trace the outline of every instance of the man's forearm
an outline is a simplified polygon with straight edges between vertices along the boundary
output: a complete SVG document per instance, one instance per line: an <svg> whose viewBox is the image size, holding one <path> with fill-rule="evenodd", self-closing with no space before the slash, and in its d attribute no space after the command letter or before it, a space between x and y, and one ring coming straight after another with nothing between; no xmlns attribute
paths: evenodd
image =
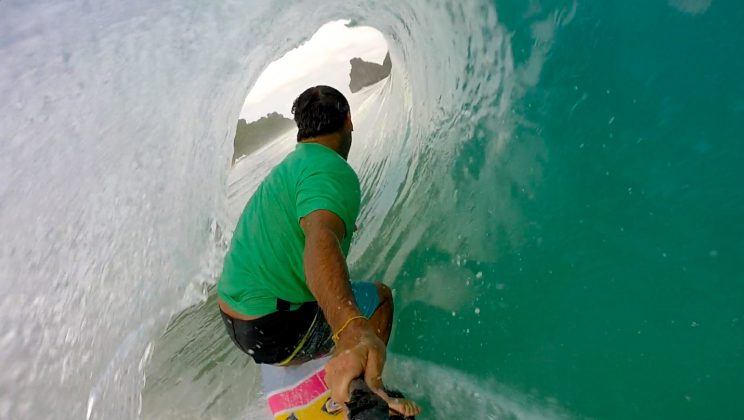
<svg viewBox="0 0 744 420"><path fill-rule="evenodd" d="M315 297L333 331L337 332L349 318L360 315L350 285L346 263L335 234L329 229L320 229L306 238L304 257L305 273L308 287Z"/></svg>

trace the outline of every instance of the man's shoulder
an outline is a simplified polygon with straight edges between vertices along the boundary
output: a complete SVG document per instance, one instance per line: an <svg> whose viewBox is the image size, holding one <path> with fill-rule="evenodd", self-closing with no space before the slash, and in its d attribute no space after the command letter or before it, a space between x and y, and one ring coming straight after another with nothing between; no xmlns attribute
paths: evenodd
<svg viewBox="0 0 744 420"><path fill-rule="evenodd" d="M284 162L287 166L300 171L307 175L321 173L342 173L359 181L357 175L353 168L336 152L322 145L309 144L298 148L290 154Z"/></svg>

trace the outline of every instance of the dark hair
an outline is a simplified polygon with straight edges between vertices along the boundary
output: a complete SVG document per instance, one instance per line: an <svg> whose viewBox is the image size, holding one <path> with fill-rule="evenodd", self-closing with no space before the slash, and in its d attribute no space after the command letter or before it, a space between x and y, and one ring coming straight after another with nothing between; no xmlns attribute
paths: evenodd
<svg viewBox="0 0 744 420"><path fill-rule="evenodd" d="M342 93L332 87L321 85L307 89L295 99L291 111L298 128L297 141L322 135L335 133L341 130L344 125L347 115L350 111L349 103Z"/></svg>

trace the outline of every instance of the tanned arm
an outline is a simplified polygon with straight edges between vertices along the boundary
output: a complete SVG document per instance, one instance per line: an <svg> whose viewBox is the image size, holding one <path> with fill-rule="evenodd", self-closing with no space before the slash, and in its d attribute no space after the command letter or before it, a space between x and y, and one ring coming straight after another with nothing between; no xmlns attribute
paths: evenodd
<svg viewBox="0 0 744 420"><path fill-rule="evenodd" d="M344 235L345 229L342 220L332 212L322 210L318 210L301 219L300 225L305 233L304 265L307 284L316 299L333 331L338 331L348 319L360 315L351 290L346 263L340 247L340 241Z"/></svg>
<svg viewBox="0 0 744 420"><path fill-rule="evenodd" d="M307 284L317 301L334 333L338 332L348 320L360 315L350 286L347 266L340 247L340 242L346 232L343 222L335 213L319 209L302 218L300 224L305 234L304 265ZM336 402L346 402L349 397L349 384L355 378L363 374L368 385L374 390L382 390L381 376L386 354L385 345L374 332L368 321L364 319L356 319L348 324L340 336L334 355L326 366L326 380L331 390L332 396Z"/></svg>

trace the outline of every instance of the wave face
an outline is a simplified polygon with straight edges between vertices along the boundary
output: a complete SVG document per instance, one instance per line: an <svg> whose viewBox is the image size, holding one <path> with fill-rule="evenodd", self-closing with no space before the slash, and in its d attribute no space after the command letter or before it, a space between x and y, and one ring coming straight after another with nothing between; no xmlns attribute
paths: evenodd
<svg viewBox="0 0 744 420"><path fill-rule="evenodd" d="M204 286L214 284L237 212L288 143L275 142L242 161L228 177L235 122L246 94L263 69L327 22L344 18L377 28L386 36L394 65L391 78L354 96L355 143L349 160L363 179L363 210L349 260L353 277L382 280L396 289L397 321L388 376L422 400L431 418L452 418L467 407L485 418L631 417L636 418L742 418L744 405L736 392L744 387L744 329L742 189L744 110L742 11L735 2L704 0L633 1L611 4L576 1L326 1L203 1L4 1L0 5L0 180L0 315L0 418L259 418L263 415L254 368L227 344Z"/></svg>

